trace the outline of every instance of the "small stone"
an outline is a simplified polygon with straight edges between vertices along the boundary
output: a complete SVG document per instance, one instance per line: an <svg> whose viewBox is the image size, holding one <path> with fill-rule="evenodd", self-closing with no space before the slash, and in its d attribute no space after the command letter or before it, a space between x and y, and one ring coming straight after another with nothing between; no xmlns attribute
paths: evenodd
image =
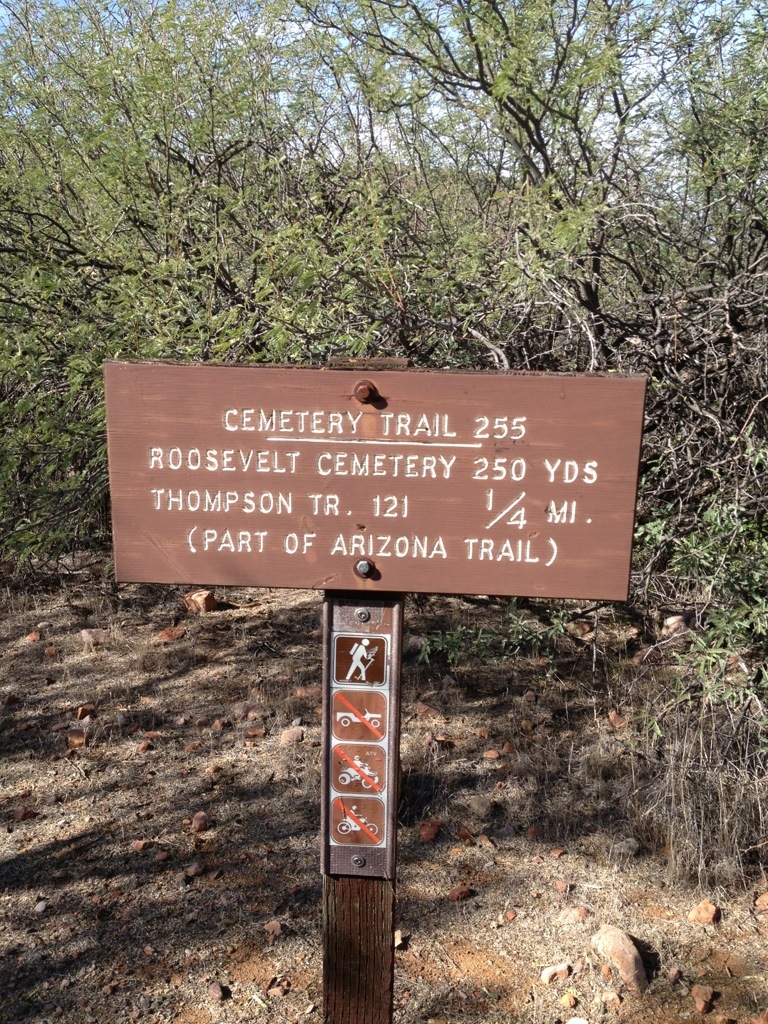
<svg viewBox="0 0 768 1024"><path fill-rule="evenodd" d="M480 820L484 820L488 818L492 815L493 807L491 800L487 796L480 794L473 794L463 800L463 804L471 815Z"/></svg>
<svg viewBox="0 0 768 1024"><path fill-rule="evenodd" d="M704 925L714 925L720 920L721 914L720 909L710 901L706 899L698 904L688 913L688 922Z"/></svg>
<svg viewBox="0 0 768 1024"><path fill-rule="evenodd" d="M611 727L614 731L619 731L625 728L628 724L628 720L617 712L614 708L608 715L608 720Z"/></svg>
<svg viewBox="0 0 768 1024"><path fill-rule="evenodd" d="M694 985L691 989L690 993L698 1013L705 1014L710 1012L712 1008L712 1002L714 995L714 991L711 987L703 985Z"/></svg>
<svg viewBox="0 0 768 1024"><path fill-rule="evenodd" d="M561 996L559 1001L561 1006L568 1009L574 1009L577 1005L577 1000L575 996L572 992L567 992Z"/></svg>
<svg viewBox="0 0 768 1024"><path fill-rule="evenodd" d="M566 962L560 964L547 967L541 973L540 977L542 982L548 985L563 982L567 980L571 973L571 965Z"/></svg>
<svg viewBox="0 0 768 1024"><path fill-rule="evenodd" d="M184 627L169 627L157 633L157 638L160 642L167 643L175 642L183 637L186 631Z"/></svg>
<svg viewBox="0 0 768 1024"><path fill-rule="evenodd" d="M484 759L491 760L495 760L499 759L500 755L499 751L493 748L485 751L483 755Z"/></svg>
<svg viewBox="0 0 768 1024"><path fill-rule="evenodd" d="M34 910L35 913L40 914L44 913L48 906L47 901L43 900L39 900L35 905Z"/></svg>
<svg viewBox="0 0 768 1024"><path fill-rule="evenodd" d="M209 818L206 812L201 810L195 813L191 822L192 827L195 832L200 832L205 831L209 828L210 824Z"/></svg>
<svg viewBox="0 0 768 1024"><path fill-rule="evenodd" d="M184 873L187 878L192 878L201 877L204 873L205 869L200 861L194 861L186 867Z"/></svg>
<svg viewBox="0 0 768 1024"><path fill-rule="evenodd" d="M449 898L450 899L455 902L463 901L471 897L472 891L467 885L462 883L452 888L448 894Z"/></svg>
<svg viewBox="0 0 768 1024"><path fill-rule="evenodd" d="M563 923L570 924L577 924L582 923L588 919L591 915L591 911L585 906L564 908L559 914L559 918Z"/></svg>
<svg viewBox="0 0 768 1024"><path fill-rule="evenodd" d="M671 968L668 972L667 976L669 981L671 985L676 985L680 983L682 979L682 971L678 968Z"/></svg>
<svg viewBox="0 0 768 1024"><path fill-rule="evenodd" d="M184 597L185 605L188 611L193 614L202 614L211 612L217 609L218 602L214 593L210 590L200 589L187 594Z"/></svg>
<svg viewBox="0 0 768 1024"><path fill-rule="evenodd" d="M87 742L87 735L83 729L70 729L67 734L67 744L70 749L77 749L85 746Z"/></svg>
<svg viewBox="0 0 768 1024"><path fill-rule="evenodd" d="M648 988L648 982L645 970L639 952L628 934L620 929L609 925L604 925L591 939L592 947L616 968L623 983L633 992L642 993Z"/></svg>
<svg viewBox="0 0 768 1024"><path fill-rule="evenodd" d="M768 914L768 891L758 896L755 900L754 906L757 913L760 914Z"/></svg>
<svg viewBox="0 0 768 1024"><path fill-rule="evenodd" d="M31 644L38 642L41 638L41 632L38 630L34 630L26 635L26 641Z"/></svg>
<svg viewBox="0 0 768 1024"><path fill-rule="evenodd" d="M633 838L629 838L615 844L612 849L613 856L622 857L635 857L639 851L640 847L639 841Z"/></svg>
<svg viewBox="0 0 768 1024"><path fill-rule="evenodd" d="M574 888L574 884L565 880L559 879L554 882L554 886L557 892L563 894L567 894L571 892Z"/></svg>
<svg viewBox="0 0 768 1024"><path fill-rule="evenodd" d="M442 823L441 819L431 819L421 823L419 827L419 837L422 842L427 843L435 842L438 836Z"/></svg>
<svg viewBox="0 0 768 1024"><path fill-rule="evenodd" d="M297 744L302 742L304 738L304 731L302 727L294 726L283 731L280 736L279 740L280 744L285 746Z"/></svg>
<svg viewBox="0 0 768 1024"><path fill-rule="evenodd" d="M27 806L13 808L12 815L12 819L15 821L25 821L34 819L38 816L38 812Z"/></svg>
<svg viewBox="0 0 768 1024"><path fill-rule="evenodd" d="M514 921L517 917L517 911L512 908L510 908L504 911L503 916L504 921L510 922Z"/></svg>
<svg viewBox="0 0 768 1024"><path fill-rule="evenodd" d="M80 635L86 650L92 650L97 646L105 644L109 639L109 635L108 631L100 628L90 628L80 630Z"/></svg>
<svg viewBox="0 0 768 1024"><path fill-rule="evenodd" d="M219 1002L223 1001L227 998L228 990L218 982L213 982L208 986L207 993L208 997Z"/></svg>
<svg viewBox="0 0 768 1024"><path fill-rule="evenodd" d="M81 721L87 718L92 718L96 716L96 710L94 704L89 703L78 706L76 714L77 719Z"/></svg>

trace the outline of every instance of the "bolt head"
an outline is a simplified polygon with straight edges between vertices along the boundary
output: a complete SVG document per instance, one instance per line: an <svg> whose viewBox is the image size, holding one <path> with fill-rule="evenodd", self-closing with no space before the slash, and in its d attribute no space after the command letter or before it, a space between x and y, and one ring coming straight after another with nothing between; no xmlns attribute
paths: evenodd
<svg viewBox="0 0 768 1024"><path fill-rule="evenodd" d="M378 393L374 384L368 380L361 380L356 383L353 389L353 395L360 403L364 404L373 401L378 397Z"/></svg>
<svg viewBox="0 0 768 1024"><path fill-rule="evenodd" d="M361 607L356 609L354 613L354 617L356 621L362 623L370 621L370 611L366 608Z"/></svg>
<svg viewBox="0 0 768 1024"><path fill-rule="evenodd" d="M356 855L351 858L351 863L354 867L361 868L365 865L366 861L364 857L360 855Z"/></svg>
<svg viewBox="0 0 768 1024"><path fill-rule="evenodd" d="M360 576L365 577L369 576L373 571L373 563L365 559L360 559L355 564L355 570Z"/></svg>

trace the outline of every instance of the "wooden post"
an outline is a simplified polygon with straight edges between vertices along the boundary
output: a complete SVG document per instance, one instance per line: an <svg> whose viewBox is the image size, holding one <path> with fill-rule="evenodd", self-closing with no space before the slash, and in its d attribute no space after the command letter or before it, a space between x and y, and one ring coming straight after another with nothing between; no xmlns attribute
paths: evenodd
<svg viewBox="0 0 768 1024"><path fill-rule="evenodd" d="M326 594L324 609L324 731L322 801L322 845L324 944L324 1021L328 1024L389 1024L393 1017L394 925L399 753L402 597L359 594Z"/></svg>

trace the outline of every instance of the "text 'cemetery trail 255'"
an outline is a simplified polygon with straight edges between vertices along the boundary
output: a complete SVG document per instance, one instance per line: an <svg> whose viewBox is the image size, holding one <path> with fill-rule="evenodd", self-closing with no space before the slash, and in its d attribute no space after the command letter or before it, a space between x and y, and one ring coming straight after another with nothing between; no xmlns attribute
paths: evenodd
<svg viewBox="0 0 768 1024"><path fill-rule="evenodd" d="M377 371L114 362L105 366L109 458L117 578L122 581L221 584L377 592L450 593L623 600L627 595L646 380L639 377Z"/></svg>

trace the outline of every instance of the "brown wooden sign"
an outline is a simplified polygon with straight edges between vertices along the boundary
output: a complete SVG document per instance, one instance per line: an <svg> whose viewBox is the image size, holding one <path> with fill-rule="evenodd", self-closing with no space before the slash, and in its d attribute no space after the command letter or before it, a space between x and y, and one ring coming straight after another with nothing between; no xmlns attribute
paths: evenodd
<svg viewBox="0 0 768 1024"><path fill-rule="evenodd" d="M627 596L645 389L643 377L369 371L109 362L105 368L108 440L116 573L119 581L223 584L332 590L482 594L621 600ZM360 651L341 655L347 670L359 675L367 660Z"/></svg>

